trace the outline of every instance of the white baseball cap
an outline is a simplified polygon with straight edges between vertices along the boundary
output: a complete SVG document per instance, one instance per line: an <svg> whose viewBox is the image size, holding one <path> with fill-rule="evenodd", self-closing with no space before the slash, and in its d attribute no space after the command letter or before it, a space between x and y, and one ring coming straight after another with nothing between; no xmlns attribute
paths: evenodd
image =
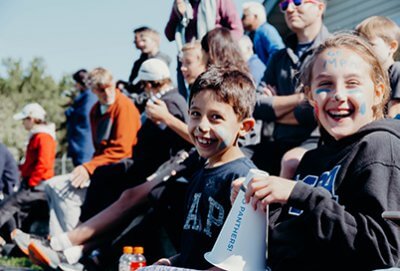
<svg viewBox="0 0 400 271"><path fill-rule="evenodd" d="M170 78L170 72L168 67L166 63L163 61L154 57L143 62L140 67L137 78L137 81L156 81L164 79Z"/></svg>
<svg viewBox="0 0 400 271"><path fill-rule="evenodd" d="M43 108L42 106L37 103L31 103L24 106L21 112L15 114L13 117L16 120L21 120L26 118L29 117L41 120L45 120L46 112Z"/></svg>

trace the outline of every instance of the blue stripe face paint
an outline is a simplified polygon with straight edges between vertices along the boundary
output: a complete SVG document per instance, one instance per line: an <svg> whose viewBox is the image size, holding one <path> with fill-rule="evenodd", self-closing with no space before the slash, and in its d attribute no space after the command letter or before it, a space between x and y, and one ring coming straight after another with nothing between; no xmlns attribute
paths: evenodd
<svg viewBox="0 0 400 271"><path fill-rule="evenodd" d="M364 103L362 103L360 107L360 113L361 115L365 115L366 113L366 104Z"/></svg>
<svg viewBox="0 0 400 271"><path fill-rule="evenodd" d="M219 150L222 150L226 148L231 144L233 139L233 135L223 129L219 128L218 128L214 130L214 131L217 137L220 141L220 143L218 147Z"/></svg>
<svg viewBox="0 0 400 271"><path fill-rule="evenodd" d="M318 95L325 92L326 93L328 93L332 91L331 89L323 88L319 88L321 89L317 89L316 88L315 93Z"/></svg>
<svg viewBox="0 0 400 271"><path fill-rule="evenodd" d="M357 99L362 100L364 99L364 91L362 89L356 88L348 91L349 96L350 95L353 95L357 97ZM367 106L365 102L362 102L360 106L359 111L361 115L365 115L367 110Z"/></svg>
<svg viewBox="0 0 400 271"><path fill-rule="evenodd" d="M362 95L363 91L361 89L357 88L356 89L352 89L348 91L349 94L354 95Z"/></svg>

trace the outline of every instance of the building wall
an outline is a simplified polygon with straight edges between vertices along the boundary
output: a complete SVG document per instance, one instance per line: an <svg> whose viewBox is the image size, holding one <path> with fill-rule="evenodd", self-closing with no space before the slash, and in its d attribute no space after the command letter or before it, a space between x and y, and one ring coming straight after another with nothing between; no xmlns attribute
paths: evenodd
<svg viewBox="0 0 400 271"><path fill-rule="evenodd" d="M374 15L386 16L398 23L400 22L400 1L398 0L328 0L328 5L324 21L330 31L334 31L344 29L353 29L359 22L368 17Z"/></svg>
<svg viewBox="0 0 400 271"><path fill-rule="evenodd" d="M353 29L359 22L368 17L374 15L386 16L395 21L400 25L400 0L327 0L327 9L325 15L324 22L325 24L331 32L346 29ZM268 16L267 20L276 27L283 37L284 37L290 32L285 23L283 13L280 12L277 0L265 0L264 4L266 8Z"/></svg>

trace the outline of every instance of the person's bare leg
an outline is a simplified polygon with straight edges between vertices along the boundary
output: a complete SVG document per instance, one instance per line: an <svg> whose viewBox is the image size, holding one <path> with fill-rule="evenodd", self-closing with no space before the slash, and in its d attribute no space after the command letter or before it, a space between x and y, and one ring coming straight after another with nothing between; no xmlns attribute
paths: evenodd
<svg viewBox="0 0 400 271"><path fill-rule="evenodd" d="M100 243L111 238L106 233L119 227L125 221L131 217L127 216L137 207L139 208L148 201L148 195L153 188L162 182L167 180L181 170L185 169L186 165L181 164L189 155L186 151L182 150L176 155L161 165L151 176L147 177L146 182L138 186L125 190L117 201L95 216L87 221L81 224L71 231L50 237L50 245L45 245L40 242L32 241L29 245L29 250L32 250L32 253L41 257L48 254L55 254L59 251L62 251L68 263L76 263L82 256L85 251L89 251ZM193 155L197 155L193 150Z"/></svg>
<svg viewBox="0 0 400 271"><path fill-rule="evenodd" d="M298 164L299 164L301 159L305 153L308 149L301 147L296 147L292 149L291 149L284 154L281 161L281 168L279 176L285 178L291 179L293 178L297 168Z"/></svg>
<svg viewBox="0 0 400 271"><path fill-rule="evenodd" d="M182 150L173 157L161 165L153 174L146 178L146 182L142 184L126 190L122 194L118 200L104 210L85 222L80 224L74 229L66 233L66 236L69 240L72 246L82 245L89 240L117 227L126 219L126 215L130 213L132 209L142 204L147 202L147 196L154 187L160 183L167 180L176 174L176 168L190 155L184 150ZM194 154L194 150L190 153Z"/></svg>

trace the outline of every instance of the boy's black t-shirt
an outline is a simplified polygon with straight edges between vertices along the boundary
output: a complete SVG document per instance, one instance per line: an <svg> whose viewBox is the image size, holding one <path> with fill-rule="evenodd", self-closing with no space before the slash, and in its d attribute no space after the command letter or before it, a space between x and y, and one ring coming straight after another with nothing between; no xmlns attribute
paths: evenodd
<svg viewBox="0 0 400 271"><path fill-rule="evenodd" d="M184 222L181 246L181 251L178 262L173 264L182 267L198 269L206 269L213 266L204 259L204 253L211 251L226 218L231 208L230 197L231 185L232 181L240 177L245 177L249 170L256 167L250 159L243 157L230 162L215 168L202 168L194 174L189 186L185 201Z"/></svg>

